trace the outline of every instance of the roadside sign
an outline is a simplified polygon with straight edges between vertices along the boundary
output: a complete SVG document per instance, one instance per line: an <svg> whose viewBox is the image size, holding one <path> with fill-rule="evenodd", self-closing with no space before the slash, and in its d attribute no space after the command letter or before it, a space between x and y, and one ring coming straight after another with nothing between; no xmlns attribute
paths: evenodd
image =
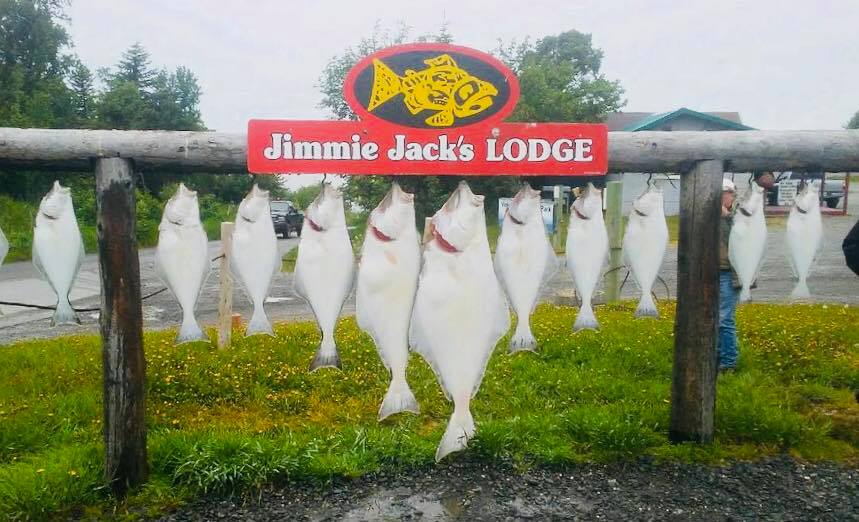
<svg viewBox="0 0 859 522"><path fill-rule="evenodd" d="M551 123L503 123L503 119L513 111L519 96L518 79L505 65L490 55L468 48L443 44L410 44L387 48L365 58L350 70L344 84L344 97L360 121L319 121L251 120L248 125L248 170L253 173L289 173L479 175L601 175L607 171L607 126L600 124Z"/></svg>
<svg viewBox="0 0 859 522"><path fill-rule="evenodd" d="M800 180L788 179L784 179L779 182L778 187L777 201L779 206L787 206L792 204L798 191Z"/></svg>
<svg viewBox="0 0 859 522"><path fill-rule="evenodd" d="M554 212L554 201L546 199L541 199L541 210L542 218L545 229L548 234L553 234L555 229ZM502 223L512 198L498 198L498 219L500 225Z"/></svg>

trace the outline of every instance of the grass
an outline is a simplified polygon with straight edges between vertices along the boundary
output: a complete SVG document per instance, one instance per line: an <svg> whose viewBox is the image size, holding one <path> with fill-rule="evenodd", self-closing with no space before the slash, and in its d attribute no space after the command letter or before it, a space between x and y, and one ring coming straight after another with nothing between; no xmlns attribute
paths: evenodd
<svg viewBox="0 0 859 522"><path fill-rule="evenodd" d="M17 343L0 348L0 518L38 518L70 515L91 517L153 515L202 495L239 493L286 481L324 481L336 476L351 477L375 471L432 466L435 449L451 410L426 362L413 354L407 375L423 411L419 416L405 414L380 424L375 417L388 377L369 337L357 329L354 318L344 318L336 329L345 371L306 372L320 337L313 323L278 324L275 337L238 338L233 349L219 352L209 344L172 345L174 331L151 332L144 335L148 368L147 420L151 482L119 505L107 494L101 476L101 362L99 338L89 335ZM541 346L540 354L505 355L505 339L500 342L472 407L479 430L468 451L472 458L521 466L619 460L650 454L658 459L707 462L752 458L786 452L801 458L859 462L859 407L852 395L859 383L859 308L843 306L749 305L740 307L741 372L719 378L715 443L707 446L667 443L672 349L673 303L661 304L662 321L632 320L633 303L596 309L604 331L570 334L575 308L541 305L531 321Z"/></svg>

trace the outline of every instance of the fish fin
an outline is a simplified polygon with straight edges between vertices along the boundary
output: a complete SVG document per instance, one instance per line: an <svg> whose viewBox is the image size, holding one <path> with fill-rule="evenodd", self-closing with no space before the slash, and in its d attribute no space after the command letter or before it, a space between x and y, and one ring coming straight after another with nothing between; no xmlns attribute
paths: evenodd
<svg viewBox="0 0 859 522"><path fill-rule="evenodd" d="M475 424L471 413L468 408L464 408L464 413L459 411L455 408L437 449L436 456L436 463L451 453L463 450L467 448L468 440L474 436L475 430Z"/></svg>
<svg viewBox="0 0 859 522"><path fill-rule="evenodd" d="M425 119L426 124L432 127L447 127L453 124L454 118L452 109L445 109L440 112Z"/></svg>
<svg viewBox="0 0 859 522"><path fill-rule="evenodd" d="M406 412L410 412L416 414L420 414L420 408L413 393L405 380L392 381L386 393L379 410L378 419L380 422L386 418L397 413Z"/></svg>
<svg viewBox="0 0 859 522"><path fill-rule="evenodd" d="M55 311L52 318L52 326L56 326L66 324L81 324L81 321L67 299L60 299L57 303Z"/></svg>
<svg viewBox="0 0 859 522"><path fill-rule="evenodd" d="M739 297L739 302L743 303L751 301L751 296L750 289L744 286L741 290Z"/></svg>
<svg viewBox="0 0 859 522"><path fill-rule="evenodd" d="M176 344L182 344L188 342L201 341L205 341L209 342L210 340L201 329L195 318L192 315L189 319L183 320L176 338Z"/></svg>
<svg viewBox="0 0 859 522"><path fill-rule="evenodd" d="M797 283L791 293L790 298L793 300L799 300L806 299L810 298L810 292L806 282L803 280L797 281Z"/></svg>
<svg viewBox="0 0 859 522"><path fill-rule="evenodd" d="M525 323L517 323L517 326L509 342L508 349L508 353L511 354L522 351L536 351L537 347L537 342L529 326ZM517 321L522 321L522 319L517 319Z"/></svg>
<svg viewBox="0 0 859 522"><path fill-rule="evenodd" d="M640 300L634 315L635 318L659 318L659 313L652 296L649 292L643 292Z"/></svg>
<svg viewBox="0 0 859 522"><path fill-rule="evenodd" d="M583 302L574 324L573 327L573 331L577 332L581 330L588 329L599 330L599 325L592 308L590 302Z"/></svg>
<svg viewBox="0 0 859 522"><path fill-rule="evenodd" d="M331 368L342 369L340 358L335 343L326 343L324 339L319 347L309 368L310 373L323 368Z"/></svg>
<svg viewBox="0 0 859 522"><path fill-rule="evenodd" d="M259 334L264 334L274 336L274 332L262 306L255 306L252 316L247 326L245 333L246 337Z"/></svg>

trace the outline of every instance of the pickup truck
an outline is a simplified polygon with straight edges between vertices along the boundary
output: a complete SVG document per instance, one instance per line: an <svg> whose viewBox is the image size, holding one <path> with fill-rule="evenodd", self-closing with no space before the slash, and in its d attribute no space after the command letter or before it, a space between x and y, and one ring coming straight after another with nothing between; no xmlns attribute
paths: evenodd
<svg viewBox="0 0 859 522"><path fill-rule="evenodd" d="M270 202L271 215L276 234L282 234L284 238L289 238L292 232L295 232L297 236L300 236L304 217L303 213L297 210L291 201L275 200Z"/></svg>
<svg viewBox="0 0 859 522"><path fill-rule="evenodd" d="M824 179L824 174L821 172L792 172L789 171L780 173L777 177L774 185L768 194L768 201L769 205L777 205L778 201L778 191L779 183L783 180L799 179L800 180L805 179L807 183L812 183L819 189L820 184ZM830 208L836 208L845 193L845 184L844 180L838 179L827 180L826 178L821 199Z"/></svg>

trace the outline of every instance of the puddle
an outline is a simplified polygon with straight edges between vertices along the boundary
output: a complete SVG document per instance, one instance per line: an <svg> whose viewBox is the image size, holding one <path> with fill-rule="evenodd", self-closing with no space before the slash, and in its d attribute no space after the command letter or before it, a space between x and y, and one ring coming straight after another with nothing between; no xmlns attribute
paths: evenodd
<svg viewBox="0 0 859 522"><path fill-rule="evenodd" d="M372 520L400 520L404 518L417 518L423 520L439 521L459 519L464 515L464 507L458 495L444 495L439 499L431 498L424 495L410 494L410 488L399 488L391 490L387 489L379 491L364 499L355 507L342 515L341 520L355 521Z"/></svg>

